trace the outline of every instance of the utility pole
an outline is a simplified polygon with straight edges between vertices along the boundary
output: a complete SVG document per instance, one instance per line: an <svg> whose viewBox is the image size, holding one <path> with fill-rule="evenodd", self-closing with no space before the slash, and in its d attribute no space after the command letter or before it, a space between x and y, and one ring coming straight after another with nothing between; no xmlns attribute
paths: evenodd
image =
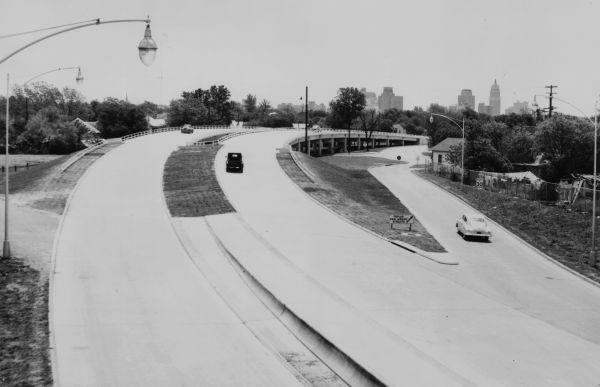
<svg viewBox="0 0 600 387"><path fill-rule="evenodd" d="M305 143L307 147L307 154L310 155L310 149L308 141L307 131L308 123L308 86L306 86L305 95Z"/></svg>
<svg viewBox="0 0 600 387"><path fill-rule="evenodd" d="M553 95L557 93L553 93L553 89L559 87L555 85L548 85L550 86L545 86L545 88L549 88L550 89L549 94L549 106L548 110L550 119L552 117L552 113L554 109L552 104L553 96Z"/></svg>

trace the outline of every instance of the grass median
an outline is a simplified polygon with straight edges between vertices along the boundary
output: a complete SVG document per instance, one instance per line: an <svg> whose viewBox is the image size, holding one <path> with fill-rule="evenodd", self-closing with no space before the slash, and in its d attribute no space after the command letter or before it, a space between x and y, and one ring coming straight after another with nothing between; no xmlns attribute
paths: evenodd
<svg viewBox="0 0 600 387"><path fill-rule="evenodd" d="M214 159L221 146L192 146L188 147L181 147L170 155L165 165L163 177L163 189L170 215L176 217L196 217L234 212L234 208L230 204L218 183L214 168Z"/></svg>
<svg viewBox="0 0 600 387"><path fill-rule="evenodd" d="M407 225L396 225L393 230L390 226L389 219L390 215L410 215L410 211L382 184L368 172L368 168L382 165L399 163L398 161L361 155L341 156L330 156L318 158L314 158L298 152L294 154L299 160L314 176L314 181L305 175L293 160L289 149L284 148L279 150L277 157L280 165L289 177L302 189L309 195L328 208L349 220L385 238L399 240L429 252L444 252L444 249L417 219L410 230Z"/></svg>
<svg viewBox="0 0 600 387"><path fill-rule="evenodd" d="M591 267L587 263L589 258L591 243L591 216L587 213L581 213L561 208L550 206L500 193L495 193L469 186L463 186L458 182L420 171L416 171L420 176L454 194L488 217L522 238L533 246L564 265L595 281L600 283L600 269Z"/></svg>

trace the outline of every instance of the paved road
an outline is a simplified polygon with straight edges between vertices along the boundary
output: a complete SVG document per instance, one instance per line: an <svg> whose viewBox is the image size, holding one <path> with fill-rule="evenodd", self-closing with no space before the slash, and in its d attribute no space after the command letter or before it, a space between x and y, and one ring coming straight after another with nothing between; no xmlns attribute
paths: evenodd
<svg viewBox="0 0 600 387"><path fill-rule="evenodd" d="M189 141L191 137L176 132L149 136L130 141L97 161L83 178L66 213L58 244L51 297L51 327L55 343L54 374L59 386L265 386L269 385L288 386L299 384L292 374L266 349L225 304L199 272L183 249L170 224L162 192L162 173L165 160L176 147Z"/></svg>
<svg viewBox="0 0 600 387"><path fill-rule="evenodd" d="M217 175L224 190L244 221L279 254L297 270L320 286L327 297L308 296L297 306L306 312L305 321L318 323L324 300L337 299L370 322L363 332L330 315L329 324L338 323L334 343L343 347L343 340L358 340L367 330L378 329L398 345L379 355L394 358L404 348L430 367L413 367L414 363L398 361L393 370L389 365L369 364L370 370L395 385L414 384L428 369L451 383L493 386L540 386L597 385L600 381L599 309L600 305L600 290L556 268L513 240L503 240L496 229L493 244L476 246L480 249L489 248L487 253L478 252L460 256L461 265L450 267L437 264L406 252L348 224L316 204L293 185L280 169L274 156L276 148L281 147L290 134L263 133L229 140L217 158ZM415 205L415 213L436 237L442 228L453 227L459 204L442 191L416 185L408 191L422 204ZM227 151L243 151L245 159L244 174L225 174L221 159ZM453 235L451 240L439 237L452 253L462 241ZM347 346L358 359L370 344L364 341L363 346ZM402 169L398 168L389 170L395 179ZM397 188L401 190L416 182L411 181ZM438 215L443 213L453 219L449 222ZM423 207L432 207L426 212L420 212Z"/></svg>
<svg viewBox="0 0 600 387"><path fill-rule="evenodd" d="M514 235L495 225L491 225L493 235L490 243L475 241L464 241L456 232L455 223L461 213L473 211L465 203L412 173L406 164L383 168L375 168L370 171L395 194L415 215L462 266L457 271L437 270L438 274L464 286L476 290L490 298L521 312L600 346L600 288L591 285L553 263L527 245L519 241Z"/></svg>

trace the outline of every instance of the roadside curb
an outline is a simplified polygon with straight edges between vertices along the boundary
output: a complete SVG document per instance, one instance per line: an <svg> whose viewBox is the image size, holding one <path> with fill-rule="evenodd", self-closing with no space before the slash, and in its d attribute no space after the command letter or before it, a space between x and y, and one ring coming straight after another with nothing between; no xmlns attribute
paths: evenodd
<svg viewBox="0 0 600 387"><path fill-rule="evenodd" d="M418 248L405 242L386 238L343 216L334 211L307 193L286 173L285 175L291 180L294 186L314 202L340 219L374 236L404 249L405 250L440 264L449 265L459 265L459 262L455 261L444 261L434 258ZM305 175L310 178L313 173L308 174L305 170L306 167L293 156L293 152L290 146L290 151L292 154L292 159ZM315 179L311 179L313 183Z"/></svg>
<svg viewBox="0 0 600 387"><path fill-rule="evenodd" d="M60 386L57 367L58 362L55 341L55 336L53 328L53 310L53 297L54 279L56 272L56 256L58 248L58 243L64 224L67 215L73 198L85 178L98 160L96 160L87 168L77 181L77 182L67 199L65 206L55 233L51 256L50 265L48 299L48 325L50 352L50 364L53 382L52 386ZM76 161L75 159L69 166L73 164L82 157L78 157ZM105 142L99 146L94 148L95 149L106 144L108 142ZM112 151L112 149L103 155L104 156ZM65 171L64 168L61 173Z"/></svg>
<svg viewBox="0 0 600 387"><path fill-rule="evenodd" d="M546 260L569 272L575 276L600 289L600 283L593 280L574 270L553 258L529 243L523 239L518 235L507 229L492 219L487 217L489 221L502 230L512 235L521 243L532 250L536 252ZM465 199L444 187L434 183L429 180L422 177L417 174L414 174L418 177L433 185L434 186L444 190L467 205L467 206L475 211L482 212L475 208ZM415 173L413 170L411 173Z"/></svg>
<svg viewBox="0 0 600 387"><path fill-rule="evenodd" d="M459 265L458 261L449 260L445 261L433 257L427 253L407 243L397 240L392 239L388 239L389 242L406 250L414 253L428 259L440 264L451 265ZM441 253L444 254L450 254L448 253Z"/></svg>
<svg viewBox="0 0 600 387"><path fill-rule="evenodd" d="M315 177L313 173L307 168L306 167L303 162L300 161L298 157L296 157L295 153L293 153L297 151L292 150L291 145L288 145L289 149L292 159L294 162L309 179L313 184L315 181ZM295 181L294 184L296 184Z"/></svg>

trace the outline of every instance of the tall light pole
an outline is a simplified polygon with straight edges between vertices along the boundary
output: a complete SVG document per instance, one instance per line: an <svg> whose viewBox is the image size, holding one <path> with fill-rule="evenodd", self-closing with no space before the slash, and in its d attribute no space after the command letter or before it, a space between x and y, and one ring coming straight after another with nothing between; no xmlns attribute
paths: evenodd
<svg viewBox="0 0 600 387"><path fill-rule="evenodd" d="M138 46L139 57L144 65L149 66L154 62L156 54L158 48L151 35L150 24L151 21L149 17L146 19L126 19L103 21L99 19L74 23L78 25L57 31L37 39L21 47L0 60L0 65L20 52L40 42L63 33L78 29L89 27L102 24L141 22L146 23L146 27L144 35ZM8 169L9 162L9 74L7 74L6 132L5 147L5 224L3 248L3 257L8 259L11 255L9 236L9 167ZM43 30L62 28L63 26L52 27ZM77 75L83 80L80 73Z"/></svg>
<svg viewBox="0 0 600 387"><path fill-rule="evenodd" d="M9 258L11 254L10 250L9 233L9 222L8 224L9 216L9 205L8 207L9 199L9 100L10 96L9 92L10 78L8 73L7 75L7 81L6 104L6 120L5 143L5 218L4 231L3 254L3 258Z"/></svg>
<svg viewBox="0 0 600 387"><path fill-rule="evenodd" d="M307 147L307 154L310 155L310 149L308 141L307 131L308 121L308 86L306 86L305 93L305 143Z"/></svg>
<svg viewBox="0 0 600 387"><path fill-rule="evenodd" d="M23 89L31 82L36 79L47 74L60 71L66 70L77 69L78 71L76 78L77 85L81 85L84 79L81 72L81 68L78 66L74 67L65 67L53 69L39 74L29 79L23 83ZM28 120L28 98L26 94L25 95L26 111L25 116L26 114L25 121L27 124Z"/></svg>
<svg viewBox="0 0 600 387"><path fill-rule="evenodd" d="M437 116L442 117L450 121L462 130L462 134L461 155L461 185L465 184L464 183L464 160L465 138L465 130L464 126L465 120L463 116L462 122L462 126L459 121L455 119L442 114L430 113L430 123L434 123L434 117L432 116Z"/></svg>
<svg viewBox="0 0 600 387"><path fill-rule="evenodd" d="M594 119L593 121L579 108L569 102L554 96L538 95L534 95L534 103L536 96L541 96L547 98L552 98L564 103L581 113L594 127L594 156L592 198L592 229L591 242L590 261L589 259L590 266L595 266L596 264L595 242L596 214L596 202L597 176L597 138L598 116L600 114L599 105L599 100L596 101Z"/></svg>

